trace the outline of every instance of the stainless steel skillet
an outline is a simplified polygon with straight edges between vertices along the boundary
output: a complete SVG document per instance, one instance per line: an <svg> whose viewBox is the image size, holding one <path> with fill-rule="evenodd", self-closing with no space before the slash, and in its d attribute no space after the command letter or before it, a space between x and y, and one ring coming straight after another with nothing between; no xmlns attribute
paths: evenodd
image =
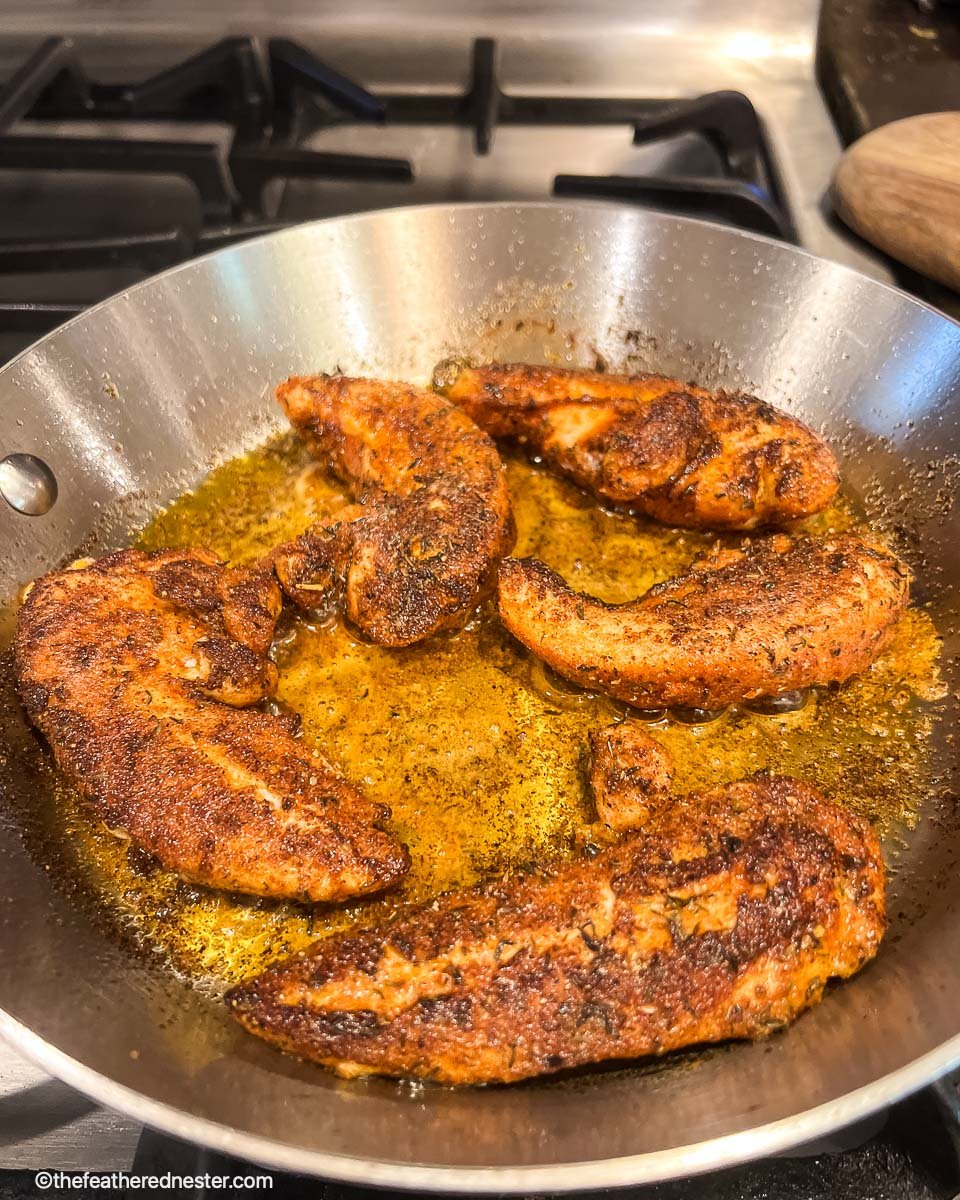
<svg viewBox="0 0 960 1200"><path fill-rule="evenodd" d="M85 546L117 546L131 526L228 456L256 443L280 422L267 390L285 374L322 368L423 380L435 361L454 350L501 358L621 362L757 392L820 427L839 449L847 482L877 518L898 526L919 574L918 590L945 636L944 666L953 693L960 687L960 520L955 501L960 452L960 327L892 289L786 246L706 224L614 207L529 204L418 208L331 220L255 241L176 269L114 298L47 337L0 372L1 454L32 453L49 464L60 498L46 515L30 517L0 503L0 575L5 593ZM949 794L929 798L920 827L903 837L891 890L893 929L876 963L785 1034L763 1044L726 1047L694 1061L489 1091L414 1090L384 1082L345 1083L280 1055L235 1028L216 999L131 954L116 935L102 931L71 879L59 875L42 831L51 803L51 774L15 703L7 669L3 678L0 760L0 1030L18 1049L90 1096L172 1133L284 1168L393 1187L506 1192L602 1187L685 1175L808 1140L886 1104L960 1061L960 826ZM949 701L938 734L946 781L955 763L955 701ZM0 469L0 487L15 484L16 466Z"/></svg>

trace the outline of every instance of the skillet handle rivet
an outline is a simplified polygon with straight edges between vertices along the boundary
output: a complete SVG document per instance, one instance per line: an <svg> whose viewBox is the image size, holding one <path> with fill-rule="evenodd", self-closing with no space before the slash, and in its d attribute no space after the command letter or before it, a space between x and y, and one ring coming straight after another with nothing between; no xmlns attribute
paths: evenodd
<svg viewBox="0 0 960 1200"><path fill-rule="evenodd" d="M11 453L0 460L0 495L14 510L25 515L36 516L48 513L58 498L58 485L53 472L42 459L30 453Z"/></svg>

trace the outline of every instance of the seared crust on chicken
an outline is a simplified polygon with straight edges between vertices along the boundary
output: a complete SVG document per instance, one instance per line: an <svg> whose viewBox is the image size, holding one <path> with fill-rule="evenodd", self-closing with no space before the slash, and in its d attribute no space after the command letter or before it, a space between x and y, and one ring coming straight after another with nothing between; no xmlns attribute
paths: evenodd
<svg viewBox="0 0 960 1200"><path fill-rule="evenodd" d="M281 604L280 590L268 570L229 570L204 550L167 550L149 554L127 549L78 569L53 572L35 582L19 614L14 653L20 693L27 712L49 741L58 762L108 827L128 837L182 877L209 886L261 896L326 901L376 891L396 881L409 867L407 851L380 827L388 810L365 799L319 753L295 739L296 720L236 708L259 701L274 691L276 670L266 657Z"/></svg>
<svg viewBox="0 0 960 1200"><path fill-rule="evenodd" d="M746 530L807 517L825 507L837 491L840 472L830 447L804 424L753 396L712 391L653 374L629 377L588 371L521 365L491 365L475 368L453 359L436 367L433 386L460 406L493 437L518 439L555 469L601 499L627 506L663 522L691 527Z"/></svg>
<svg viewBox="0 0 960 1200"><path fill-rule="evenodd" d="M348 617L371 639L387 646L405 646L463 622L484 591L492 587L498 562L512 548L515 532L504 469L493 442L462 411L431 392L398 383L324 375L291 378L277 388L277 398L294 427L304 436L313 453L346 482L360 503L327 527L318 527L276 552L275 567L284 589L301 607L316 607L324 597L345 587Z"/></svg>
<svg viewBox="0 0 960 1200"><path fill-rule="evenodd" d="M614 830L621 831L645 826L663 805L672 802L673 765L668 751L635 724L613 724L590 735L591 760L590 783L599 820Z"/></svg>
<svg viewBox="0 0 960 1200"><path fill-rule="evenodd" d="M875 955L884 930L884 876L878 841L866 823L794 779L760 776L703 795L686 797L660 811L652 829L627 836L595 857L555 865L533 875L514 875L407 910L386 926L334 935L228 993L234 1013L247 1029L287 1050L350 1076L375 1073L457 1084L505 1083L590 1063L661 1053L697 1043L766 1036L820 1000L829 978L850 976Z"/></svg>
<svg viewBox="0 0 960 1200"><path fill-rule="evenodd" d="M637 601L613 606L569 588L562 578L538 560L505 560L499 572L499 613L509 632L560 674L586 688L599 689L637 707L686 706L714 709L743 700L807 687L842 682L864 670L887 644L909 597L910 570L891 553L852 534L795 539L782 534L750 541L740 550L720 550L703 558L687 573L655 586Z"/></svg>

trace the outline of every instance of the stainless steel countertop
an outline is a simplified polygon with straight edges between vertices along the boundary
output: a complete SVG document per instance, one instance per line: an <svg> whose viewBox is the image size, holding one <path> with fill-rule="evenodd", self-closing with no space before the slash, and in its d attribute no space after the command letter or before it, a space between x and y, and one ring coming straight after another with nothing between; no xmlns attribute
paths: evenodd
<svg viewBox="0 0 960 1200"><path fill-rule="evenodd" d="M0 1170L37 1170L43 1168L70 1170L128 1170L131 1166L142 1127L139 1123L100 1107L19 1057L8 1047L0 1044Z"/></svg>

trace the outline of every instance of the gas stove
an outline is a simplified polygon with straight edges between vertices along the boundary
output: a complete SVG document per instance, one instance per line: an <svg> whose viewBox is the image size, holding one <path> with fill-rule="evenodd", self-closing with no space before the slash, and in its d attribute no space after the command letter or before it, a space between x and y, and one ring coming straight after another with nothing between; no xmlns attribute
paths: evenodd
<svg viewBox="0 0 960 1200"><path fill-rule="evenodd" d="M344 7L291 0L273 15L251 1L224 9L183 3L77 6L67 0L42 0L28 9L6 9L0 48L0 361L89 305L151 273L211 250L303 220L400 204L479 199L604 198L717 220L786 240L880 278L928 291L836 225L823 199L842 144L815 79L817 0L676 0L670 5L646 3L447 4L374 2ZM948 1081L825 1143L718 1175L628 1193L649 1200L774 1196L804 1200L831 1196L937 1200L960 1191L955 1086ZM86 1100L0 1048L0 1194L30 1194L35 1170L74 1170L241 1174L248 1168L153 1133ZM826 5L822 15L819 74L843 138L863 132L841 102L851 89L831 86L833 64L850 56L831 41L855 5ZM353 1189L272 1174L274 1194L360 1195ZM899 29L942 19L902 0Z"/></svg>
<svg viewBox="0 0 960 1200"><path fill-rule="evenodd" d="M692 0L681 0L665 15L654 5L599 5L587 17L577 4L530 4L505 14L496 6L448 6L441 19L426 5L362 5L353 14L292 3L278 19L232 7L229 15L182 5L95 10L96 25L61 0L50 0L40 8L5 18L0 57L0 357L6 357L87 305L167 265L292 222L365 209L433 201L565 197L611 198L724 221L793 241L883 276L885 268L825 220L820 203L839 144L812 77L816 1L712 5L708 20Z"/></svg>

